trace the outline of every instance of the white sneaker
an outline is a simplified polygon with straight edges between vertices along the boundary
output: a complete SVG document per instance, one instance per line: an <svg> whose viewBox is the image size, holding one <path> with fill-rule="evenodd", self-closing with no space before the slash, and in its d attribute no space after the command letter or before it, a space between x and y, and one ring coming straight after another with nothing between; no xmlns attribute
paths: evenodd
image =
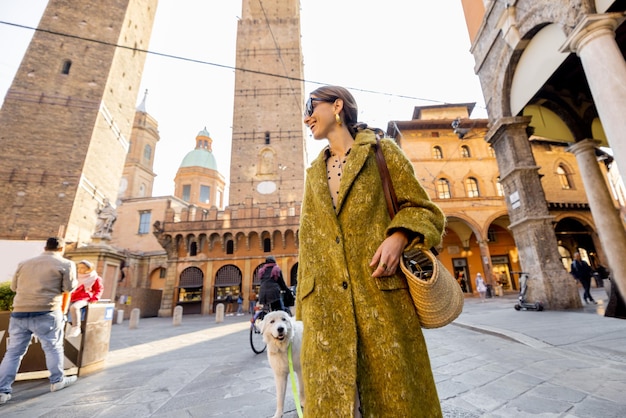
<svg viewBox="0 0 626 418"><path fill-rule="evenodd" d="M51 389L50 387L51 392L53 392L61 390L69 386L75 382L76 382L77 378L77 376L65 376L62 381L55 383L51 384Z"/></svg>
<svg viewBox="0 0 626 418"><path fill-rule="evenodd" d="M72 338L77 337L80 335L80 327L72 327L71 329L70 327L70 332L67 333L68 338Z"/></svg>
<svg viewBox="0 0 626 418"><path fill-rule="evenodd" d="M0 393L0 405L7 403L11 398L12 397L11 394L7 393Z"/></svg>

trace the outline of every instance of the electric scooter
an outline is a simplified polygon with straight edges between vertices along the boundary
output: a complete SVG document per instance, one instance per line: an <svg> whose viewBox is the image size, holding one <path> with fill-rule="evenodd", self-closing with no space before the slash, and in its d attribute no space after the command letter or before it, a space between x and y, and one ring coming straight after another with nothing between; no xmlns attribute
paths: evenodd
<svg viewBox="0 0 626 418"><path fill-rule="evenodd" d="M517 302L514 307L516 311L525 310L543 311L544 308L542 303L539 301L532 303L526 301L526 297L528 277L528 273L522 272L511 272L511 273L520 275L519 281L520 287L520 292L518 298L518 304Z"/></svg>

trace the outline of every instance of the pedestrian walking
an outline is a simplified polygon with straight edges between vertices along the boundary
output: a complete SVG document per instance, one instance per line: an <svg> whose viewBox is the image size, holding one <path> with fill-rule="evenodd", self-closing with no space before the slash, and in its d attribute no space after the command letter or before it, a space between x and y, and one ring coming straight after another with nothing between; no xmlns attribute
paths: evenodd
<svg viewBox="0 0 626 418"><path fill-rule="evenodd" d="M77 380L77 376L64 376L64 296L69 302L69 293L78 286L75 263L63 257L65 246L64 239L57 237L52 237L47 239L43 254L25 261L19 264L10 285L15 294L8 332L9 336L5 354L0 365L0 404L4 404L11 399L12 388L23 357L27 351L33 335L39 339L46 358L46 365L49 372L50 390L54 392L65 388Z"/></svg>
<svg viewBox="0 0 626 418"><path fill-rule="evenodd" d="M476 280L476 288L479 294L481 301L481 302L485 302L486 298L487 287L481 274L482 273L477 273Z"/></svg>
<svg viewBox="0 0 626 418"><path fill-rule="evenodd" d="M252 291L249 296L249 314L254 314L257 301L257 294L253 291Z"/></svg>
<svg viewBox="0 0 626 418"><path fill-rule="evenodd" d="M591 280L592 274L592 270L588 263L581 259L581 256L579 252L574 253L574 259L571 264L571 268L570 272L581 284L584 290L583 297L587 305L590 301L595 304L597 303L593 298L590 293Z"/></svg>
<svg viewBox="0 0 626 418"><path fill-rule="evenodd" d="M237 302L238 306L237 311L237 316L242 316L244 315L243 310L243 298L241 292L238 296Z"/></svg>

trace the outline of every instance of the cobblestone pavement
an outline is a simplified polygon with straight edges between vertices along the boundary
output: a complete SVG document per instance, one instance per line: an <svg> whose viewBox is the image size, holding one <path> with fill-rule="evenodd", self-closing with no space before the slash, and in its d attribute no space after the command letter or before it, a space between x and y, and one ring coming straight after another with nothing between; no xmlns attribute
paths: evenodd
<svg viewBox="0 0 626 418"><path fill-rule="evenodd" d="M441 329L424 331L445 417L582 417L605 418L626 417L626 321L602 316L607 297L603 289L593 288L593 296L599 301L599 305L586 305L578 311L514 311L515 295L492 298L483 303L477 298L468 298L463 312L455 323ZM172 326L172 318L142 318L137 329L128 329L128 321L113 327L109 354L103 371L79 378L76 384L60 392L50 393L47 379L17 381L14 386L13 399L0 408L1 417L109 417L113 418L170 417L272 417L275 406L274 381L265 354L255 355L249 345L249 316L227 317L223 323L216 324L214 316L187 315L180 326ZM287 393L285 418L297 417L292 395Z"/></svg>

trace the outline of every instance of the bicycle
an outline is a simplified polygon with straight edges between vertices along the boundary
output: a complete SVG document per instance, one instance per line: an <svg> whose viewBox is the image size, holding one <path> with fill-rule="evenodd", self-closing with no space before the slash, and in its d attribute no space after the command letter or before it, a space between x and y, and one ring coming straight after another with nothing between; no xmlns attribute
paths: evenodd
<svg viewBox="0 0 626 418"><path fill-rule="evenodd" d="M252 350L255 354L260 354L264 352L266 348L266 344L263 340L263 336L261 330L261 324L266 314L269 313L269 307L264 306L260 309L257 309L250 321L251 321L250 332L250 343Z"/></svg>

